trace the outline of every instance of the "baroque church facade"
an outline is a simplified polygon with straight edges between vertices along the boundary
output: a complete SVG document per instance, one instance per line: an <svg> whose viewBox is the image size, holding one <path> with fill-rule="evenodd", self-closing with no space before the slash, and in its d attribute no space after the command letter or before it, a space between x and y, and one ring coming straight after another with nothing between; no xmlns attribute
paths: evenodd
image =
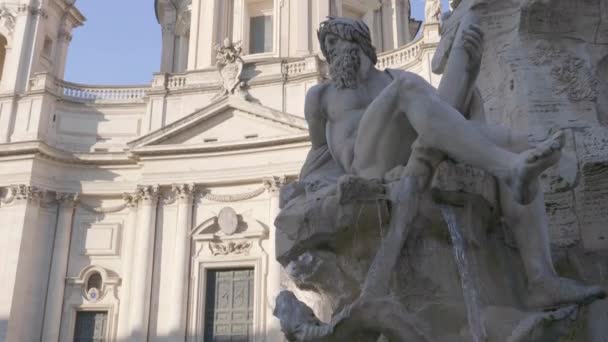
<svg viewBox="0 0 608 342"><path fill-rule="evenodd" d="M274 298L280 289L289 286L275 257L274 220L280 205L279 188L297 176L310 146L303 111L306 90L327 79L327 68L316 37L316 27L329 15L360 18L369 25L378 54L378 68L399 68L415 72L436 86L440 77L431 73L431 60L439 42L439 24L432 20L424 24L411 19L408 0L156 0L154 4L162 36L161 65L150 84L138 86L103 86L76 84L63 79L70 38L86 20L74 0L0 0L0 222L0 341L14 342L37 341L283 341L277 320L273 316Z"/></svg>

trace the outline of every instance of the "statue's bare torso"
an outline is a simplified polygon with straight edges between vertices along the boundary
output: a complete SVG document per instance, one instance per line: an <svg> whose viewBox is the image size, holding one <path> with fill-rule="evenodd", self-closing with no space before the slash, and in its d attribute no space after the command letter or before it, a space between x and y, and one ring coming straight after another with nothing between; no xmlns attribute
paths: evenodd
<svg viewBox="0 0 608 342"><path fill-rule="evenodd" d="M366 80L361 81L356 89L337 89L333 83L320 84L312 89L306 101L318 101L320 108L315 112L318 117L319 126L312 125L311 130L317 130L316 135L324 139L334 159L347 173L358 174L362 170L374 169L372 173L367 172L364 176L377 177L383 177L383 173L398 165L404 165L407 161L411 152L411 146L418 135L408 122L406 116L397 112L397 106L393 113L369 113L368 116L375 116L376 120L362 120L369 106L396 77L409 77L404 71L379 72ZM357 139L367 139L366 147L370 144L376 145L383 154L371 156L362 156L362 152L356 151Z"/></svg>

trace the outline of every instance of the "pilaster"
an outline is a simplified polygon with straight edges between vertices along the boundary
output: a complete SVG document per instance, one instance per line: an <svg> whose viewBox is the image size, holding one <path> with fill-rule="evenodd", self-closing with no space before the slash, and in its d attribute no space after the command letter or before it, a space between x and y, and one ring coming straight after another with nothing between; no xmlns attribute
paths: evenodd
<svg viewBox="0 0 608 342"><path fill-rule="evenodd" d="M164 23L161 25L162 29L162 45L161 66L160 73L170 73L174 71L173 69L175 50L175 39L176 41L175 32L175 21Z"/></svg>
<svg viewBox="0 0 608 342"><path fill-rule="evenodd" d="M201 69L213 66L215 50L216 39L218 32L218 22L221 20L227 20L227 18L218 18L219 9L223 0L193 0L192 5L192 18L191 22L188 65L188 70L194 70Z"/></svg>
<svg viewBox="0 0 608 342"><path fill-rule="evenodd" d="M4 336L0 335L0 340L8 342L33 341L41 339L45 301L49 272L49 261L51 257L52 239L48 223L40 219L41 202L48 198L47 193L28 185L14 185L9 187L4 191L5 195L1 200L2 210L0 216L3 222L0 226L1 242L0 264L4 267L0 284L0 315L8 320L5 324Z"/></svg>
<svg viewBox="0 0 608 342"><path fill-rule="evenodd" d="M125 227L125 238L121 255L122 267L123 272L121 286L119 294L120 298L117 332L117 341L128 341L130 333L129 314L129 310L131 301L130 294L131 284L133 280L132 276L134 252L134 247L135 234L137 229L138 203L138 198L137 194L125 193L123 198L129 211Z"/></svg>
<svg viewBox="0 0 608 342"><path fill-rule="evenodd" d="M186 332L186 320L188 289L189 260L190 254L190 233L192 226L192 215L194 184L179 184L172 186L172 190L176 198L177 204L177 213L176 230L173 260L171 295L172 303L170 310L168 326L170 333L169 341L184 341Z"/></svg>
<svg viewBox="0 0 608 342"><path fill-rule="evenodd" d="M309 12L310 2L306 1L292 0L292 5L295 10L292 17L295 22L295 29L296 33L295 37L295 56L303 56L307 55L311 53L309 42L311 41L310 36L312 34L309 23L310 19L308 15Z"/></svg>
<svg viewBox="0 0 608 342"><path fill-rule="evenodd" d="M267 301L270 306L266 329L268 341L284 341L284 336L281 331L280 321L272 314L277 296L281 290L281 265L276 259L276 229L274 222L280 211L280 190L282 186L286 184L286 176L265 178L264 183L269 195L269 219L271 230L269 233L269 248L268 253L270 257L269 260L267 282Z"/></svg>
<svg viewBox="0 0 608 342"><path fill-rule="evenodd" d="M140 201L138 213L134 255L132 272L132 286L130 290L130 341L147 341L148 333L152 271L157 208L159 196L159 185L152 186L143 186L138 189L137 195Z"/></svg>
<svg viewBox="0 0 608 342"><path fill-rule="evenodd" d="M313 17L311 19L312 27L318 28L320 23L326 20L331 13L330 0L312 0L314 4L312 14ZM313 51L317 53L321 52L318 40L313 33L312 41L313 47Z"/></svg>
<svg viewBox="0 0 608 342"><path fill-rule="evenodd" d="M56 196L58 209L57 220L49 280L45 310L42 340L52 342L59 341L60 326L61 326L62 309L69 256L69 251L71 236L73 217L77 195L72 193L57 193Z"/></svg>

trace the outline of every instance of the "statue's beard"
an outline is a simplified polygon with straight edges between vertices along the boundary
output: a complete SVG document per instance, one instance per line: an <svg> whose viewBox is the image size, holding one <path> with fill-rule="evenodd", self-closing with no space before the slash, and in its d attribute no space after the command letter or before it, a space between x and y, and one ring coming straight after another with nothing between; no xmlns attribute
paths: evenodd
<svg viewBox="0 0 608 342"><path fill-rule="evenodd" d="M356 89L358 84L358 74L361 62L359 55L359 50L356 46L342 51L331 58L331 63L329 67L329 73L337 89L342 89L347 88L352 89Z"/></svg>

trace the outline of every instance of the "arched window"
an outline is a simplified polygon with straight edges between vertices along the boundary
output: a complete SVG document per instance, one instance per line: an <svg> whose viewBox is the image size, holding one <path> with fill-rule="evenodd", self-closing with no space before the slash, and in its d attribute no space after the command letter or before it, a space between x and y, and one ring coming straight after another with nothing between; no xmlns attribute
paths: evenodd
<svg viewBox="0 0 608 342"><path fill-rule="evenodd" d="M3 73L6 56L7 39L2 35L0 35L0 80L2 80Z"/></svg>

